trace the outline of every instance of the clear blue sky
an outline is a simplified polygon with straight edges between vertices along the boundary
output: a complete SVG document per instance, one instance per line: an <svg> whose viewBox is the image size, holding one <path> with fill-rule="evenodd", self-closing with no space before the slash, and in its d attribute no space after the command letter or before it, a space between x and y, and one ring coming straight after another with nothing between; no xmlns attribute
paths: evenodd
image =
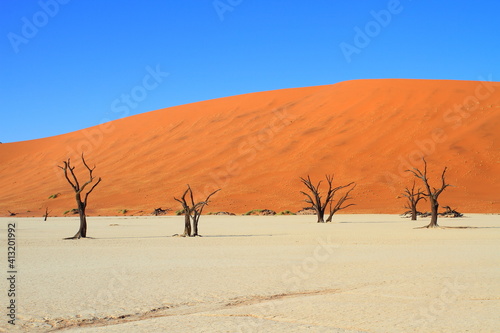
<svg viewBox="0 0 500 333"><path fill-rule="evenodd" d="M1 0L0 5L0 105L1 109L0 142L21 141L66 133L125 116L181 104L246 93L295 87L331 84L346 80L369 78L404 78L477 80L482 77L498 81L500 77L500 1L452 1L408 0L394 1L312 0L162 0L141 1L53 0ZM379 13L378 22L372 13Z"/></svg>

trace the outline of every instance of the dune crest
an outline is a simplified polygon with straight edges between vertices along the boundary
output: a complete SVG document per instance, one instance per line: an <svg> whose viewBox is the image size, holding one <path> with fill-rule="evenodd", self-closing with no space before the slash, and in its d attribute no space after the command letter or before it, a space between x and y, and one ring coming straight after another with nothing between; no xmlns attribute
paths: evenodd
<svg viewBox="0 0 500 333"><path fill-rule="evenodd" d="M199 198L218 188L222 189L205 209L207 213L222 211L243 213L252 209L299 210L307 205L299 192L303 188L298 177L309 175L316 181L333 172L338 185L354 181L358 184L352 193L354 205L345 213L402 213L404 201L396 197L414 181L407 168L422 166L421 157L425 155L429 165L430 183L438 187L442 170L447 165L447 183L454 185L440 196L440 203L464 212L483 213L500 213L499 195L500 82L389 79L347 81L332 85L269 91L222 98L158 110L117 120L101 125L54 137L0 145L0 216L8 215L9 210L22 216L41 215L47 206L58 217L75 207L73 195L58 166L69 156L77 167L76 172L85 175L78 157L83 150L89 164L96 164L95 175L104 179L89 198L88 214L93 215L119 215L121 209L136 214L149 214L157 207L180 209L172 197L181 195L188 183ZM430 210L423 201L419 209ZM58 193L57 198L48 198Z"/></svg>

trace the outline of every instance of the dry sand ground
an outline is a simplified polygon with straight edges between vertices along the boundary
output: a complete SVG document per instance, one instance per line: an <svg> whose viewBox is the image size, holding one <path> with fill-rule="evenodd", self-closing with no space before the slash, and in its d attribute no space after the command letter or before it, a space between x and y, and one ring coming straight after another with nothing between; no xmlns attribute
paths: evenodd
<svg viewBox="0 0 500 333"><path fill-rule="evenodd" d="M18 329L30 331L45 331L62 328L71 332L419 332L500 332L500 222L499 215L471 215L462 219L441 219L440 224L450 226L465 225L479 228L432 230L413 228L428 223L428 219L412 222L395 215L337 215L334 223L316 224L311 216L253 217L204 216L200 223L201 238L181 238L168 236L182 231L182 217L110 217L89 219L89 235L96 238L74 241L61 238L73 235L77 228L77 218L52 218L47 222L41 222L41 218L1 218L3 245L5 238L5 226L12 221L16 222L18 247ZM2 309L6 302L6 280L1 280ZM5 331L11 329L4 314L0 327ZM2 267L6 267L5 247L2 251Z"/></svg>

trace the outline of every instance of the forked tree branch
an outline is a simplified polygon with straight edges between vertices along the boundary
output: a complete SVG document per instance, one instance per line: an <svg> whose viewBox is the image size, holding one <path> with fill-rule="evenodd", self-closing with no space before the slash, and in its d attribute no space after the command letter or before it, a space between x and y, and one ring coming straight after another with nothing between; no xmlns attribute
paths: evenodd
<svg viewBox="0 0 500 333"><path fill-rule="evenodd" d="M352 203L345 206L342 206L346 201L352 199L349 195L351 191L355 189L356 185L354 182L349 183L351 184L341 187L344 188L353 184L355 185L350 189L341 197L339 199L336 204L332 207L333 203L333 199L330 203L330 213L327 222L331 222L333 215L338 211L349 207L354 205L356 205Z"/></svg>
<svg viewBox="0 0 500 333"><path fill-rule="evenodd" d="M427 193L421 192L423 196L431 197L436 200L439 196L444 190L447 187L451 186L450 184L446 184L445 179L445 174L447 170L447 167L445 167L442 173L441 177L442 183L441 188L438 189L434 187L431 188L428 182L427 173L427 163L424 157L422 159L424 163L424 172L423 172L416 168L413 168L413 170L405 170L414 174L415 176L423 181L427 191Z"/></svg>

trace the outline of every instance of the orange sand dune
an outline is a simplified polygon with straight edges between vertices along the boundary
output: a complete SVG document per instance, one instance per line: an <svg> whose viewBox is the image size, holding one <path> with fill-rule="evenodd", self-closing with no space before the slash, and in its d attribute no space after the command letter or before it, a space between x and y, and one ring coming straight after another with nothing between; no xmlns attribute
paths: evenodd
<svg viewBox="0 0 500 333"><path fill-rule="evenodd" d="M352 193L356 205L344 211L351 213L397 213L403 210L404 200L396 198L414 179L405 170L413 166L421 167L421 156L427 155L431 185L440 186L440 175L444 167L448 166L447 181L455 186L447 189L440 198L440 203L465 212L500 213L499 161L500 123L500 83L486 82L430 80L357 80L330 85L255 93L212 100L154 111L117 120L98 126L54 137L0 145L0 215L6 215L8 210L24 216L40 215L48 206L54 216L76 207L72 192L58 168L67 157L71 157L77 167L77 173L84 175L78 156L83 149L89 163L96 164L95 174L104 179L90 196L88 213L92 215L117 215L123 208L134 214L146 214L158 207L180 209L172 197L181 195L188 182L199 197L214 189L222 188L205 211L228 211L238 213L260 208L295 211L306 206L299 191L303 188L298 177L309 175L315 180L323 179L326 173L334 173L337 185L355 181L358 185ZM429 210L425 203L421 203L420 210ZM55 199L48 198L57 192L61 194Z"/></svg>

